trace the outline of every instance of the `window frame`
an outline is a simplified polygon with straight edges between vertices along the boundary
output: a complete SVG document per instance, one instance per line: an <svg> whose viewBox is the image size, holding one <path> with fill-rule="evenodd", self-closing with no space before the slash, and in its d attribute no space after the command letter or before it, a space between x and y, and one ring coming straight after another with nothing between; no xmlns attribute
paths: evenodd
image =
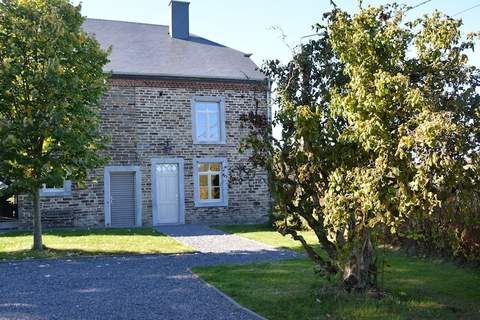
<svg viewBox="0 0 480 320"><path fill-rule="evenodd" d="M205 157L203 158L195 158L193 161L193 167L194 189L194 207L228 207L228 164L226 158L219 158ZM198 166L205 163L219 163L221 166L220 186L221 196L220 200L200 200L200 174Z"/></svg>
<svg viewBox="0 0 480 320"><path fill-rule="evenodd" d="M40 189L40 196L43 197L68 197L72 196L72 182L69 180L64 180L63 188L49 188L45 187L45 186Z"/></svg>
<svg viewBox="0 0 480 320"><path fill-rule="evenodd" d="M225 100L223 97L209 96L194 96L191 101L191 106L192 136L194 144L226 144L225 119ZM220 131L219 140L202 140L198 139L197 134L197 119L196 104L202 102L209 102L218 103L219 107L219 127Z"/></svg>

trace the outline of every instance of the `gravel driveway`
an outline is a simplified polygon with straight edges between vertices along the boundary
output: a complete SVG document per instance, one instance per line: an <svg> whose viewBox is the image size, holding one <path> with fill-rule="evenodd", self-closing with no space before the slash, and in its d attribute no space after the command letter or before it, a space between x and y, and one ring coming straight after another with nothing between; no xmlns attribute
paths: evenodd
<svg viewBox="0 0 480 320"><path fill-rule="evenodd" d="M0 319L180 319L259 319L256 315L234 303L191 273L188 269L193 266L204 266L229 263L236 264L291 258L295 256L293 252L252 249L253 250L175 255L82 258L68 260L26 261L11 263L0 263Z"/></svg>
<svg viewBox="0 0 480 320"><path fill-rule="evenodd" d="M163 226L157 228L159 231L172 237L182 244L203 253L227 253L244 252L242 253L265 251L277 251L279 250L271 246L241 237L226 233L220 230L210 228L205 225L179 225L177 226Z"/></svg>

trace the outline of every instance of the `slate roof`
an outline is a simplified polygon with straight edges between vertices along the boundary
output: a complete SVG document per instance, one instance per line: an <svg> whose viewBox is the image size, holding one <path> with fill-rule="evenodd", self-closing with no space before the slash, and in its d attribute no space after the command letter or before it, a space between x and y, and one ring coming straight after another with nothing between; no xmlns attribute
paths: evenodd
<svg viewBox="0 0 480 320"><path fill-rule="evenodd" d="M243 53L225 46L191 34L188 40L177 39L169 37L169 26L118 21L94 19L87 19L82 28L88 33L94 34L104 49L112 45L112 52L110 58L111 62L105 66L105 71L113 71L114 75L121 75L198 78L205 78L239 80L261 80L265 78L252 60Z"/></svg>

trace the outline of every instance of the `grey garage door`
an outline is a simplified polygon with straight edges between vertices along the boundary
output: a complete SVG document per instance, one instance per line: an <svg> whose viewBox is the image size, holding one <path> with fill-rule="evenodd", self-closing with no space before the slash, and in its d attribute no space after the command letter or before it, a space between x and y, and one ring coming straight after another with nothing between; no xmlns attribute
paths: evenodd
<svg viewBox="0 0 480 320"><path fill-rule="evenodd" d="M135 172L112 172L110 176L111 210L111 227L128 227L135 226Z"/></svg>

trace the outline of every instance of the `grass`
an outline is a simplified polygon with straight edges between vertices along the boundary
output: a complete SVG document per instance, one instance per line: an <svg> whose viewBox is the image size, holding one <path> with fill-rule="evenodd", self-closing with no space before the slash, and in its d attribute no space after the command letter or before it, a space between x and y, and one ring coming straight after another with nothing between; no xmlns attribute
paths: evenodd
<svg viewBox="0 0 480 320"><path fill-rule="evenodd" d="M451 264L408 257L398 252L386 252L386 259L388 264L385 268L383 288L388 294L382 301L357 295L348 295L332 288L332 285L321 276L314 273L313 264L306 258L276 262L233 266L221 266L194 268L194 271L204 279L229 295L239 303L270 319L480 319L480 272L467 270ZM267 226L221 226L221 230L280 247L301 250L297 242L271 231ZM313 234L306 232L305 236L310 241L314 241Z"/></svg>
<svg viewBox="0 0 480 320"><path fill-rule="evenodd" d="M18 260L36 258L57 258L88 255L88 256L103 255L148 254L163 254L192 252L192 250L180 244L173 239L151 228L142 228L140 229L101 229L79 230L57 230L44 232L43 237L43 243L48 248L40 252L31 250L33 243L33 235L29 232L11 232L0 234L0 260Z"/></svg>
<svg viewBox="0 0 480 320"><path fill-rule="evenodd" d="M283 236L277 232L273 231L269 225L228 225L226 226L217 226L213 227L229 233L234 234L277 247L291 249L300 252L304 252L302 245L298 241L294 241L290 236ZM316 243L316 238L313 232L300 232L300 233L308 243L312 244ZM314 245L314 249L320 249L319 245Z"/></svg>

